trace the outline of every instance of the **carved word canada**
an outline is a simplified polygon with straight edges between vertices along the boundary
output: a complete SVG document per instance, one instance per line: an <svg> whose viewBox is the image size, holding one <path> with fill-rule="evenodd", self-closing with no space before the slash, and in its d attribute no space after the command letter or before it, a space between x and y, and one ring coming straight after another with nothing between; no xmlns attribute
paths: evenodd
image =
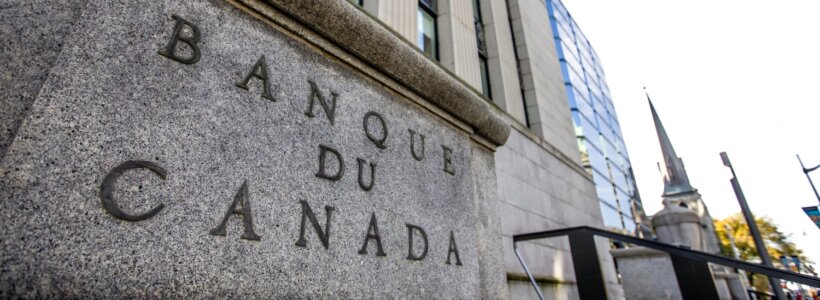
<svg viewBox="0 0 820 300"><path fill-rule="evenodd" d="M124 162L115 167L104 177L100 189L101 204L105 211L118 219L134 222L150 219L164 209L163 203L146 212L139 214L132 214L122 211L113 197L116 181L127 170L146 169L163 179L167 176L166 170L154 162L134 160ZM201 57L199 45L201 35L198 26L176 15L172 15L175 22L173 32L167 45L158 52L162 56L186 65L196 64ZM262 237L255 232L247 181L245 181L238 190L220 222L210 231L211 235L226 236L226 224L232 216L241 217L244 229L241 239L260 241ZM299 236L294 245L307 248L306 225L309 221L325 249L329 249L329 238L331 234L331 222L334 206L325 206L325 223L323 228L307 201L300 200L301 212L301 220ZM339 181L345 173L345 164L341 154L336 149L320 144L318 148L318 171L315 176L324 180ZM364 115L363 124L365 135L376 147L383 149L387 147L386 142L389 133L387 123L379 113L371 111ZM332 127L334 122L337 94L332 91L330 99L326 98L314 82L309 81L310 93L305 113L306 117L316 117L315 105L317 99ZM425 230L417 225L405 224L407 229L408 260L424 260L428 251L428 238ZM263 54L251 68L245 77L235 83L236 87L247 90L249 82L253 79L261 80L263 88L261 97L275 102L277 100L270 94L266 59ZM369 242L374 241L377 247L376 256L386 256L382 244L375 212L372 212L359 254L366 255ZM369 191L373 188L377 166L375 162L369 162L357 157L358 169L358 184L362 190ZM409 129L410 143L410 153L415 160L422 161L425 157L425 136ZM451 257L455 257L455 265L462 266L454 233L450 231L447 259L445 264L451 264ZM452 160L452 150L443 145L443 171L453 176L455 169ZM333 155L337 164L335 172L329 171L326 163L328 155ZM418 236L424 245L422 253L414 253L414 236ZM370 125L375 122L381 127L380 136L375 136L370 130ZM369 180L365 180L363 175L366 165L369 165ZM184 43L188 51L181 51L179 45ZM418 134L420 142L415 141ZM416 143L421 143L417 150ZM188 34L184 33L187 28Z"/></svg>

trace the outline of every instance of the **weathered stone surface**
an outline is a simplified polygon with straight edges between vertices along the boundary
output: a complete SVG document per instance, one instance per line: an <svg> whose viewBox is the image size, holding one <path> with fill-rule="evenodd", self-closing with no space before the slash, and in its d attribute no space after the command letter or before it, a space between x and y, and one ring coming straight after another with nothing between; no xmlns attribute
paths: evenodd
<svg viewBox="0 0 820 300"><path fill-rule="evenodd" d="M0 244L0 297L82 297L195 298L228 297L251 298L390 298L394 297L455 298L502 297L506 294L500 252L501 241L494 186L480 186L495 176L492 154L453 121L437 115L319 49L223 1L149 1L103 0L88 1L6 155L0 160ZM190 65L169 58L167 46L180 19L183 37L198 47L201 57ZM112 185L110 199L103 188L112 169L127 161L145 161L134 166L155 165L162 170L126 169ZM124 221L103 207L104 201L114 202L125 214L136 215L164 205L157 214L142 221ZM320 145L337 151L346 164L345 173L336 181L337 155L326 151L326 179L319 176ZM419 161L411 154L409 129L425 136L425 156ZM378 256L376 241L368 238L367 254L359 254L371 230L371 216L375 216L385 256ZM429 248L422 260L423 242L416 230L412 253L408 253L408 224L424 228ZM325 245L310 219L302 216L307 204L315 215L319 228L329 236ZM190 59L195 51L180 41L176 54ZM384 118L386 129L373 119L365 123L364 116L372 111ZM387 134L383 149L366 136L368 129L377 140ZM335 108L324 109L319 98L335 99ZM223 236L218 228L231 208L245 214L229 213ZM458 260L451 251L451 231L457 245ZM270 97L264 97L263 78L268 80ZM376 164L371 188L365 188L370 182L371 162ZM264 55L266 70L254 67ZM246 217L252 216L253 233L249 234ZM299 247L300 229L304 230L305 245Z"/></svg>
<svg viewBox="0 0 820 300"><path fill-rule="evenodd" d="M640 247L635 248L611 250L611 253L617 262L619 271L623 280L622 283L626 299L683 299L680 290L670 256L663 252L651 249Z"/></svg>
<svg viewBox="0 0 820 300"><path fill-rule="evenodd" d="M510 127L506 121L491 111L491 105L480 98L474 90L470 90L467 85L450 75L443 69L386 28L375 23L366 15L344 1L306 0L300 1L278 0L266 0L268 2L292 15L309 26L333 40L365 60L376 65L380 69L405 84L414 88L416 92L425 96L444 109L475 128L478 133L497 145L503 145L510 134Z"/></svg>
<svg viewBox="0 0 820 300"><path fill-rule="evenodd" d="M0 62L0 101L0 150L0 160L4 156L5 152L46 78L63 45L63 40L72 27L86 0L57 1L31 0L3 1L0 7Z"/></svg>
<svg viewBox="0 0 820 300"><path fill-rule="evenodd" d="M702 250L703 244L703 231L700 225L700 219L694 211L676 206L667 206L652 217L652 224L660 242L675 245L685 245L694 249Z"/></svg>

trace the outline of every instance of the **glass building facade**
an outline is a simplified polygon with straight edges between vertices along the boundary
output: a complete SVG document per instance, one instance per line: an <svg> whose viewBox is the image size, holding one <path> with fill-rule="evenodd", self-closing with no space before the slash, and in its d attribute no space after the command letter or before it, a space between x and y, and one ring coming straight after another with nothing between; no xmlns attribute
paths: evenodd
<svg viewBox="0 0 820 300"><path fill-rule="evenodd" d="M630 233L647 233L651 231L645 222L646 218L631 170L631 166L599 57L562 3L556 0L547 0L546 2L565 85L583 165L592 176L595 183L604 223L607 227Z"/></svg>

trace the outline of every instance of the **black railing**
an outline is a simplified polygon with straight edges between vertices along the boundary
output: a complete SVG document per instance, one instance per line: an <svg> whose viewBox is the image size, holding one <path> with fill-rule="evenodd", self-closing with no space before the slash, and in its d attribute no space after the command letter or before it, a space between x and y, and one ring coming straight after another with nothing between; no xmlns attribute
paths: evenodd
<svg viewBox="0 0 820 300"><path fill-rule="evenodd" d="M607 299L605 286L598 259L594 238L596 236L653 249L668 253L671 259L682 297L686 299L718 299L718 293L713 281L708 263L718 264L801 284L820 288L820 278L805 275L789 271L747 262L649 240L642 239L595 228L583 226L547 231L513 235L513 241L514 251L528 276L539 298L544 299L542 294L526 264L518 251L518 242L564 236L568 237L572 260L575 271L577 288L581 299Z"/></svg>

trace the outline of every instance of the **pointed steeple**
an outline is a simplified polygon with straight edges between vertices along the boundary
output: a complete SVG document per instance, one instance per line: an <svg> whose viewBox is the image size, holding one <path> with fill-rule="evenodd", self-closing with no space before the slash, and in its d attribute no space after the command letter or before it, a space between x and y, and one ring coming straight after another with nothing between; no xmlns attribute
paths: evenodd
<svg viewBox="0 0 820 300"><path fill-rule="evenodd" d="M656 111L647 92L647 99L649 103L664 160L658 165L662 174L664 183L664 189L663 196L667 196L697 191L690 184L689 180L682 161L676 154L674 149Z"/></svg>

